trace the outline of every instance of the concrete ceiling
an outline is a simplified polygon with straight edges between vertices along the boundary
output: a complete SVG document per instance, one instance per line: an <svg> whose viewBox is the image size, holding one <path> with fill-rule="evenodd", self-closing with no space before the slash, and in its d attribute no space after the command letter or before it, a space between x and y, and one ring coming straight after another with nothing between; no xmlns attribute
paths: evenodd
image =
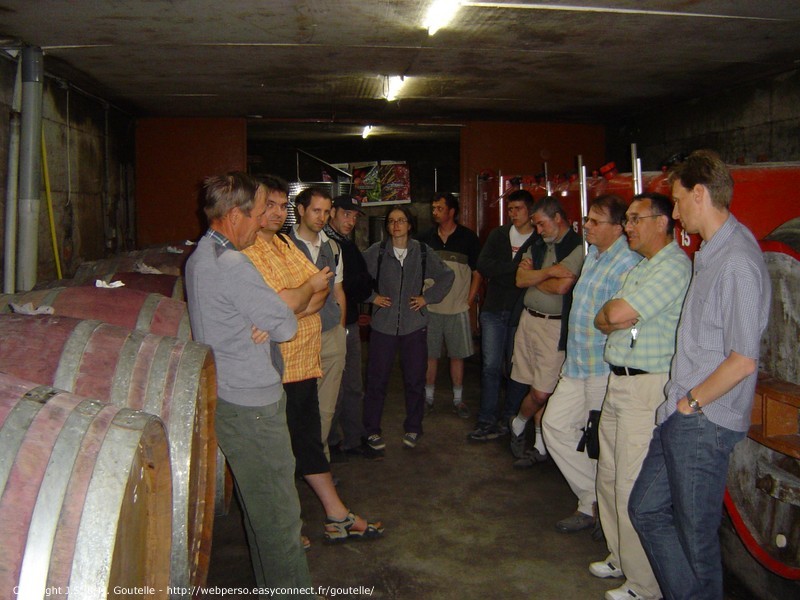
<svg viewBox="0 0 800 600"><path fill-rule="evenodd" d="M458 123L468 120L556 120L604 122L630 112L709 94L800 67L800 1L791 0L576 0L529 3L464 2L451 24L431 37L421 25L431 0L0 0L0 44L9 47L25 44L43 47L47 72L65 79L139 116L251 116L251 132L296 138L302 132L323 136L353 135L369 122L397 135L452 136ZM403 75L408 79L396 102L384 100L385 75Z"/></svg>

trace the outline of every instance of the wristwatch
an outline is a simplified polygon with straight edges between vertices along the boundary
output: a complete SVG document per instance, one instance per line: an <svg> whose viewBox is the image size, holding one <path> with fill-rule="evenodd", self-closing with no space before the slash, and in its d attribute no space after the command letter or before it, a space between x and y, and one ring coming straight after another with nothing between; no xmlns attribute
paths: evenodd
<svg viewBox="0 0 800 600"><path fill-rule="evenodd" d="M693 396L690 389L686 394L686 399L687 397L689 407L695 412L701 412L702 408L697 400Z"/></svg>

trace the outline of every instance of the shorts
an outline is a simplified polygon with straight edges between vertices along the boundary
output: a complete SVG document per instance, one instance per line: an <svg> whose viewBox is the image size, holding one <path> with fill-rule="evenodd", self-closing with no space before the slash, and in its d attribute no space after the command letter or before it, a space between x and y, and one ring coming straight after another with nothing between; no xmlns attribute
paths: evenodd
<svg viewBox="0 0 800 600"><path fill-rule="evenodd" d="M532 316L527 311L523 311L519 322L514 341L511 378L518 382L531 386L535 390L546 393L552 393L557 385L561 369L565 359L565 352L557 350L561 331L561 320L547 319Z"/></svg>
<svg viewBox="0 0 800 600"><path fill-rule="evenodd" d="M474 354L473 343L468 311L455 314L441 314L429 312L428 330L427 337L428 359L439 359L442 355L442 342L444 341L447 351L447 357L461 359L466 358Z"/></svg>

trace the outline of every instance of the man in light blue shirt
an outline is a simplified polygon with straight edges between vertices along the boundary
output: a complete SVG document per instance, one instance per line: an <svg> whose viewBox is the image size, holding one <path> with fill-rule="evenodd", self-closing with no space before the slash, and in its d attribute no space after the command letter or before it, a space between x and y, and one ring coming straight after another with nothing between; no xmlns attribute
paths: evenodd
<svg viewBox="0 0 800 600"><path fill-rule="evenodd" d="M630 497L629 512L664 594L670 599L719 600L723 598L721 551L718 534L730 452L748 431L756 381L761 336L767 325L772 290L766 267L755 237L729 212L734 180L718 155L710 150L695 151L670 174L675 218L679 218L686 232L699 234L703 241L694 259L694 275L684 304L677 336L677 347L667 387L667 399L657 412L658 424L639 477Z"/></svg>
<svg viewBox="0 0 800 600"><path fill-rule="evenodd" d="M627 274L641 259L640 255L630 250L621 223L627 207L620 197L605 194L594 200L584 221L585 240L590 244L579 278L573 290L573 301L569 315L566 358L557 387L548 402L542 421L543 431L547 448L579 501L575 513L557 523L556 528L559 532L570 533L593 527L595 523L594 505L596 501L595 483L596 463L585 451L577 451L590 410L600 410L606 391L609 368L603 357L606 335L594 327L593 321L598 311L620 288Z"/></svg>

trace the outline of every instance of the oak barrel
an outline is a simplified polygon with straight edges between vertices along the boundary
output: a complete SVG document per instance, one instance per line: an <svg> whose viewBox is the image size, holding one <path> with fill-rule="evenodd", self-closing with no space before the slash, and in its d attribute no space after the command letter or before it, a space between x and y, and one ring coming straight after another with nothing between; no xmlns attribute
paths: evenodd
<svg viewBox="0 0 800 600"><path fill-rule="evenodd" d="M74 279L81 281L100 279L108 281L110 276L117 272L126 271L134 271L137 265L141 264L156 269L166 275L180 275L185 263L195 246L181 243L170 246L181 252L171 252L167 250L168 246L163 246L128 252L99 260L84 262L78 267Z"/></svg>
<svg viewBox="0 0 800 600"><path fill-rule="evenodd" d="M94 320L80 320L67 317L0 314L0 369L26 379L120 406L141 410L162 417L168 432L173 481L173 526L171 581L174 586L203 585L207 574L214 516L216 439L214 431L214 414L216 403L216 377L213 356L209 347L202 344L125 329Z"/></svg>
<svg viewBox="0 0 800 600"><path fill-rule="evenodd" d="M149 587L155 592L146 597L167 598L171 541L171 479L167 436L160 418L141 412L106 404L0 373L0 537L3 547L3 559L0 563L0 590L17 598L67 597L78 600L147 596L143 593L123 594L136 588Z"/></svg>
<svg viewBox="0 0 800 600"><path fill-rule="evenodd" d="M155 293L149 293L126 287L109 289L86 286L66 287L15 294L0 295L0 313L11 313L10 303L22 305L30 303L35 307L45 305L52 306L56 315L84 319L95 319L129 329L138 329L158 335L175 337L181 339L191 339L191 331L186 303Z"/></svg>
<svg viewBox="0 0 800 600"><path fill-rule="evenodd" d="M151 293L157 293L176 300L185 301L185 293L183 279L181 275L149 274L126 271L119 271L110 276L108 282L119 281L124 283L126 287L133 289ZM84 285L94 285L94 279L89 282Z"/></svg>

